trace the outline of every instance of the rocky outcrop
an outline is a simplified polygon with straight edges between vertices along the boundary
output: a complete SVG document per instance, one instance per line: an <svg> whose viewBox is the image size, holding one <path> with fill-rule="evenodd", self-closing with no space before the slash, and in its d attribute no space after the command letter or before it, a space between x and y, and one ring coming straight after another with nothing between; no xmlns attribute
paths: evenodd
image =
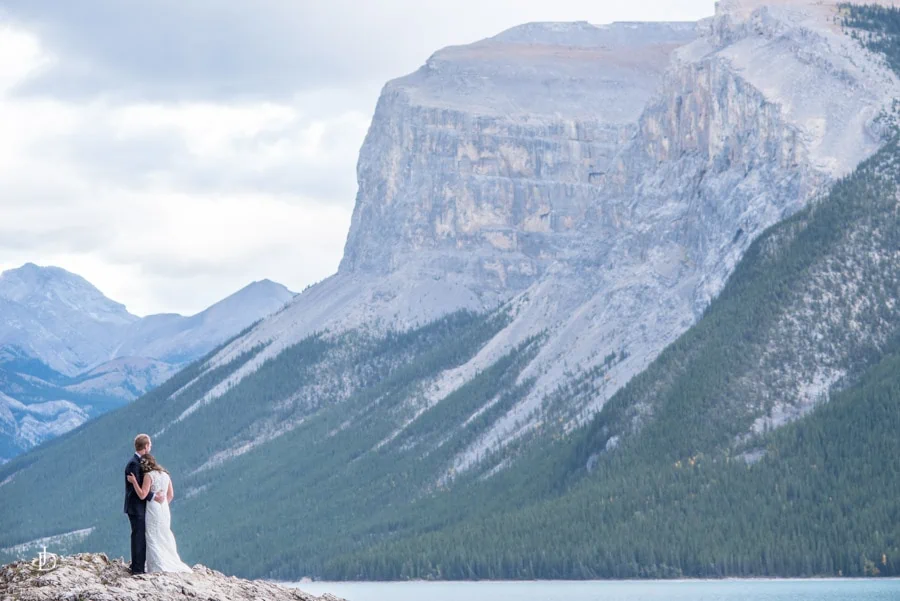
<svg viewBox="0 0 900 601"><path fill-rule="evenodd" d="M228 576L198 564L190 574L162 573L131 576L123 559L111 560L104 554L86 553L60 557L58 567L52 571L40 572L33 568L31 562L21 561L0 567L0 601L70 601L84 599L95 601L132 601L138 599L152 599L156 601L173 601L193 599L232 601L265 599L269 601L342 601L330 594L317 597L300 590L262 581L250 581Z"/></svg>

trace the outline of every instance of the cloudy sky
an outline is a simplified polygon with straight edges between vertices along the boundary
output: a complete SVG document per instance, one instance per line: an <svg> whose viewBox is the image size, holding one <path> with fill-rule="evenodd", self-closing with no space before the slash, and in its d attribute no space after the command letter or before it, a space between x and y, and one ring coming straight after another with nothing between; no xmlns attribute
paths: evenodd
<svg viewBox="0 0 900 601"><path fill-rule="evenodd" d="M269 277L297 291L333 273L339 263L354 203L356 158L383 82L417 69L435 49L488 37L511 26L530 21L694 20L712 14L714 0L456 0L448 3L419 0L78 0L0 0L0 271L28 262L60 266L83 276L138 315L165 312L195 313L252 281Z"/></svg>

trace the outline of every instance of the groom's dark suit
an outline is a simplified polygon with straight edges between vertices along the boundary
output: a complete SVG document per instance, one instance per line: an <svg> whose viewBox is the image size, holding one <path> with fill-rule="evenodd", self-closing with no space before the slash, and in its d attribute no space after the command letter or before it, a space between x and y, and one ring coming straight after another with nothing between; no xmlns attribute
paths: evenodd
<svg viewBox="0 0 900 601"><path fill-rule="evenodd" d="M125 472L126 481L124 510L128 515L131 525L131 570L133 574L145 572L146 545L145 514L147 500L152 498L154 492L148 492L147 497L140 498L138 494L127 480L127 476L130 472L135 475L139 486L143 486L144 475L140 467L140 457L135 453L126 465Z"/></svg>

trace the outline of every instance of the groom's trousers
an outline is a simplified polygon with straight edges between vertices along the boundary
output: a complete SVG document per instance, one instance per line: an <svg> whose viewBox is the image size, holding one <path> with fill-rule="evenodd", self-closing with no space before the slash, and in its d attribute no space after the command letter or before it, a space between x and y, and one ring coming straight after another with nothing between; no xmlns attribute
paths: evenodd
<svg viewBox="0 0 900 601"><path fill-rule="evenodd" d="M146 548L145 515L139 515L127 514L131 524L131 560L130 571L133 573L145 573Z"/></svg>

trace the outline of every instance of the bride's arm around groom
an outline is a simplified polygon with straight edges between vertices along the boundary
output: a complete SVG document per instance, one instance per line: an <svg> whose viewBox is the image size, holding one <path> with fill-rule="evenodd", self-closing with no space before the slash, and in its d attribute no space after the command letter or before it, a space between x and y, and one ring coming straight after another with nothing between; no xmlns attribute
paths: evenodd
<svg viewBox="0 0 900 601"><path fill-rule="evenodd" d="M127 477L129 482L131 483L136 493L142 499L148 496L153 482L152 477L149 473L144 476L143 483L144 481L143 487L139 485L135 476L130 472ZM171 503L174 497L174 491L171 479L169 479L167 490L165 494L167 503Z"/></svg>
<svg viewBox="0 0 900 601"><path fill-rule="evenodd" d="M139 485L134 474L129 472L127 475L127 479L132 485L139 498L144 499L148 496L152 485L152 478L148 472L143 479L143 486ZM168 500L172 500L170 496Z"/></svg>

